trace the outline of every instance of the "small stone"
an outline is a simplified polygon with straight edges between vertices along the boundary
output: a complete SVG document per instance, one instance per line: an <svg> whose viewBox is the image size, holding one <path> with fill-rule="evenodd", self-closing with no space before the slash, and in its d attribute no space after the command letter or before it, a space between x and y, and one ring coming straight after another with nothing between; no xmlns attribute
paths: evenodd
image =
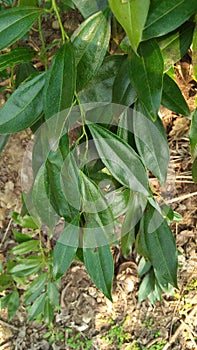
<svg viewBox="0 0 197 350"><path fill-rule="evenodd" d="M56 20L52 22L52 28L55 30L59 30L60 27L59 24L58 20Z"/></svg>

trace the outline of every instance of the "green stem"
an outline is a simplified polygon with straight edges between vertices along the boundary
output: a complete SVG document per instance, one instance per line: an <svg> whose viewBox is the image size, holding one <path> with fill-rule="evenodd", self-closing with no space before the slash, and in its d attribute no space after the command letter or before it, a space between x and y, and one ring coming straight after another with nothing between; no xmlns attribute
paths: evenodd
<svg viewBox="0 0 197 350"><path fill-rule="evenodd" d="M41 15L38 20L39 31L41 43L42 43L42 48L41 55L44 61L45 69L46 71L48 68L48 59L46 53L46 47L44 38L42 30Z"/></svg>
<svg viewBox="0 0 197 350"><path fill-rule="evenodd" d="M62 36L62 40L64 44L65 42L65 38L68 42L69 40L69 38L64 29L60 16L57 6L56 1L54 0L52 0L52 6L57 17L57 19L59 23Z"/></svg>

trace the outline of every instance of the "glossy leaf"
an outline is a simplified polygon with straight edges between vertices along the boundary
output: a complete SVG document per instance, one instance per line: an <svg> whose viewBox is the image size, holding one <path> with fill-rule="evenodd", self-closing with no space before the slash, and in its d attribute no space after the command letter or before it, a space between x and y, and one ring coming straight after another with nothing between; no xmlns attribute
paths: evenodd
<svg viewBox="0 0 197 350"><path fill-rule="evenodd" d="M57 285L57 282L53 282L49 280L48 285L47 291L48 293L49 300L52 306L56 306L59 305L59 301L60 295Z"/></svg>
<svg viewBox="0 0 197 350"><path fill-rule="evenodd" d="M44 274L39 275L28 287L24 294L24 303L27 304L28 304L35 300L42 292L44 288L48 277L47 273L42 273Z"/></svg>
<svg viewBox="0 0 197 350"><path fill-rule="evenodd" d="M112 99L113 103L121 104L127 106L129 106L133 104L136 98L136 93L132 87L130 82L129 73L128 75L129 67L129 60L125 59L122 63L119 70L117 75L116 76L113 86L113 97Z"/></svg>
<svg viewBox="0 0 197 350"><path fill-rule="evenodd" d="M0 46L0 50L1 50L7 47L25 35L31 27L35 21L43 12L43 10L38 8L32 7L16 7L14 8L8 9L1 11L0 12L0 35L1 39Z"/></svg>
<svg viewBox="0 0 197 350"><path fill-rule="evenodd" d="M0 154L1 154L7 143L9 139L9 135L0 135Z"/></svg>
<svg viewBox="0 0 197 350"><path fill-rule="evenodd" d="M130 196L130 190L123 188L125 187L121 187L117 189L106 194L105 197L112 211L114 218L117 218L125 213L128 207L129 200Z"/></svg>
<svg viewBox="0 0 197 350"><path fill-rule="evenodd" d="M158 282L165 285L169 283L177 288L177 253L176 244L174 238L170 229L167 223L163 218L159 212L149 205L146 210L145 214L141 221L141 237L142 247L144 248L148 255L149 260L157 273Z"/></svg>
<svg viewBox="0 0 197 350"><path fill-rule="evenodd" d="M13 267L9 270L9 273L17 277L23 277L28 276L37 272L41 269L42 265L43 262L41 257L39 256L35 258L37 259L31 257L31 259L23 259L23 262L19 263Z"/></svg>
<svg viewBox="0 0 197 350"><path fill-rule="evenodd" d="M116 76L119 70L121 64L124 60L124 57L121 55L115 55L111 56L107 56L104 60L102 64L94 78L79 92L79 96L81 103L100 102L112 102L112 89L114 82ZM115 102L119 103L116 100Z"/></svg>
<svg viewBox="0 0 197 350"><path fill-rule="evenodd" d="M118 181L123 185L130 189L141 193L147 196L148 194L148 181L146 172L144 167L140 159L133 149L126 143L121 139L106 129L102 127L95 124L89 124L88 126L93 137L96 147L101 159L113 176Z"/></svg>
<svg viewBox="0 0 197 350"><path fill-rule="evenodd" d="M189 108L181 92L181 91L176 83L168 74L164 74L163 83L162 97L161 104L165 107L179 114L181 114L185 116L189 116L190 112Z"/></svg>
<svg viewBox="0 0 197 350"><path fill-rule="evenodd" d="M169 153L169 149L167 140L165 130L161 121L159 118L153 123L148 117L146 111L143 111L143 106L141 106L139 102L135 106L133 122L134 134L137 149L145 165L159 180L162 184L166 182L169 160L170 156Z"/></svg>
<svg viewBox="0 0 197 350"><path fill-rule="evenodd" d="M122 236L121 237L121 250L124 257L127 258L129 254L132 250L132 247L135 241L135 229L132 229L131 231L127 233Z"/></svg>
<svg viewBox="0 0 197 350"><path fill-rule="evenodd" d="M70 198L65 196L66 188L69 188L73 192L73 186L76 184L70 184L68 173L69 169L70 169L69 165L71 166L70 161L68 165L68 158L64 165L64 163L60 148L58 148L56 152L51 151L46 162L45 184L47 192L47 195L50 200L51 204L60 217L64 217L67 222L70 222L77 212L76 208L73 208L71 204ZM61 174L67 179L65 185L62 185ZM65 148L69 149L67 144ZM74 179L72 177L70 180Z"/></svg>
<svg viewBox="0 0 197 350"><path fill-rule="evenodd" d="M188 3L188 0L164 0L166 1L151 0L149 12L143 34L143 39L146 40L158 36L164 35L172 31L177 28L189 19L197 10L197 4L196 0L190 0Z"/></svg>
<svg viewBox="0 0 197 350"><path fill-rule="evenodd" d="M62 164L60 176L61 180L60 181L62 193L64 194L66 201L65 206L67 202L68 204L67 215L69 222L71 217L72 218L78 214L81 208L81 193L80 186L81 186L80 182L79 169L77 163L77 156L75 151L77 151L78 150L73 150L73 152L69 153Z"/></svg>
<svg viewBox="0 0 197 350"><path fill-rule="evenodd" d="M126 109L120 116L118 126L117 135L127 143L136 151L136 147L135 143L133 125L133 110L131 109L129 109L129 113Z"/></svg>
<svg viewBox="0 0 197 350"><path fill-rule="evenodd" d="M28 78L29 80L29 76L30 77L34 78L33 77L38 74L38 70L34 67L33 63L30 62L24 63L19 64L16 70L15 87L18 88L18 86Z"/></svg>
<svg viewBox="0 0 197 350"><path fill-rule="evenodd" d="M159 45L161 50L164 61L164 70L165 72L169 70L172 65L173 65L181 59L187 52L192 42L193 33L194 29L194 24L191 22L187 22L177 30L173 31L173 32L166 35L157 39Z"/></svg>
<svg viewBox="0 0 197 350"><path fill-rule="evenodd" d="M115 16L120 23L124 29L126 33L129 38L132 49L136 52L142 37L142 34L146 20L150 4L150 0L137 0L127 1L113 0L109 0L109 4Z"/></svg>
<svg viewBox="0 0 197 350"><path fill-rule="evenodd" d="M17 132L25 129L32 125L38 118L41 114L43 109L42 102L42 97L43 89L45 81L45 72L37 76L31 80L23 84L11 95L9 99L0 111L0 134L8 134Z"/></svg>
<svg viewBox="0 0 197 350"><path fill-rule="evenodd" d="M95 13L99 11L100 10L104 10L108 5L108 4L107 0L73 0L74 3L83 16L84 17L86 18Z"/></svg>
<svg viewBox="0 0 197 350"><path fill-rule="evenodd" d="M50 302L50 301L47 297L44 304L44 319L47 325L50 325L53 320L54 316L54 309Z"/></svg>
<svg viewBox="0 0 197 350"><path fill-rule="evenodd" d="M138 273L139 277L142 277L144 275L150 270L151 266L150 262L147 260L142 256L138 265Z"/></svg>
<svg viewBox="0 0 197 350"><path fill-rule="evenodd" d="M28 322L36 318L38 315L44 311L44 307L46 298L46 292L42 294L35 300L28 313L28 318L27 320Z"/></svg>
<svg viewBox="0 0 197 350"><path fill-rule="evenodd" d="M197 157L197 108L192 115L192 120L190 128L189 136L190 142L191 153L194 159L195 158Z"/></svg>
<svg viewBox="0 0 197 350"><path fill-rule="evenodd" d="M37 220L38 222L40 217L42 221L42 222L49 227L52 228L55 226L58 221L58 216L52 206L50 202L50 200L47 194L47 185L48 185L46 177L46 168L44 163L40 168L36 176L32 190L32 207L36 222Z"/></svg>
<svg viewBox="0 0 197 350"><path fill-rule="evenodd" d="M99 246L96 248L86 248L83 250L84 256L84 260L85 266L91 278L97 287L97 288L101 290L106 297L111 300L112 300L111 290L114 272L114 265L112 256L109 245L106 245L101 247ZM96 241L96 237L95 235L95 239Z"/></svg>
<svg viewBox="0 0 197 350"><path fill-rule="evenodd" d="M22 243L28 241L30 241L32 239L31 236L27 235L28 234L23 234L23 233L16 231L11 232L13 233L15 239L18 243Z"/></svg>
<svg viewBox="0 0 197 350"><path fill-rule="evenodd" d="M28 253L32 251L38 251L40 250L39 241L37 240L32 240L30 241L24 242L16 246L11 250L12 254L17 255L27 254Z"/></svg>
<svg viewBox="0 0 197 350"><path fill-rule="evenodd" d="M71 38L75 51L76 62L77 66L77 90L80 91L96 74L104 59L109 42L110 38L110 14L108 10L105 13L99 12L93 15L83 22L79 27L73 34Z"/></svg>
<svg viewBox="0 0 197 350"><path fill-rule="evenodd" d="M61 234L56 244L54 249L53 268L53 272L56 279L60 277L66 272L70 265L72 261L73 260L78 247L79 242L79 216L77 216L71 223L67 225Z"/></svg>
<svg viewBox="0 0 197 350"><path fill-rule="evenodd" d="M140 193L134 192L130 194L130 198L129 200L128 207L122 226L122 236L132 231L141 218L143 214L146 207L147 201L146 197Z"/></svg>
<svg viewBox="0 0 197 350"><path fill-rule="evenodd" d="M31 60L35 55L35 51L27 47L18 47L20 48L15 48L13 49L9 52L1 55L0 58L0 71L2 71L9 67L12 67L20 63L31 61Z"/></svg>
<svg viewBox="0 0 197 350"><path fill-rule="evenodd" d="M131 54L129 72L131 83L136 92L139 99L144 105L147 111L150 115L153 120L157 120L157 114L160 106L162 93L163 67L163 59L158 44L153 40L151 40L140 44L138 51L140 56L138 56L134 53Z"/></svg>
<svg viewBox="0 0 197 350"><path fill-rule="evenodd" d="M98 186L83 173L81 171L82 189L82 206L84 214L86 221L86 228L89 239L86 239L87 247L97 247L97 245L102 246L111 243L115 240L114 233L114 219L112 211ZM84 241L84 246L86 246ZM97 236L97 238L94 237Z"/></svg>
<svg viewBox="0 0 197 350"><path fill-rule="evenodd" d="M151 269L150 273L146 274L146 275L143 279L140 285L138 295L138 301L139 303L146 299L153 290L154 290L155 282L154 272Z"/></svg>
<svg viewBox="0 0 197 350"><path fill-rule="evenodd" d="M196 21L193 35L192 48L192 61L194 76L194 77L197 82L197 14L195 17L195 23Z"/></svg>
<svg viewBox="0 0 197 350"><path fill-rule="evenodd" d="M46 119L48 119L57 113L71 106L72 104L76 83L76 79L75 60L73 47L71 43L66 42L56 53L54 59L50 68L47 73L45 86L44 93L44 110Z"/></svg>

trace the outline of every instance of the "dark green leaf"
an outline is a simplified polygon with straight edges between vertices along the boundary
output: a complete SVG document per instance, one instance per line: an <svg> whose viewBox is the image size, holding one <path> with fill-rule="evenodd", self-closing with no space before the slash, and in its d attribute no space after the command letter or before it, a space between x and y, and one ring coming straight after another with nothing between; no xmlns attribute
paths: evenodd
<svg viewBox="0 0 197 350"><path fill-rule="evenodd" d="M9 300L7 305L8 309L8 320L11 320L15 314L19 307L20 300L19 298L19 294L17 290L14 290L10 295Z"/></svg>
<svg viewBox="0 0 197 350"><path fill-rule="evenodd" d="M122 226L122 236L132 231L141 218L143 214L146 207L147 201L146 196L145 198L143 194L136 192L134 192L130 194L130 198L129 200L128 207Z"/></svg>
<svg viewBox="0 0 197 350"><path fill-rule="evenodd" d="M77 213L77 209L80 209L80 197L75 199L79 201L72 201L73 196L77 197L75 178L73 174L73 162L70 161L70 155L67 156L64 161L59 147L55 152L51 151L46 162L46 170L45 177L46 181L45 182L47 194L51 204L60 217L64 217L67 222L70 222ZM64 149L65 154L69 151L69 145L67 144ZM69 196L68 190L70 191L72 196ZM69 175L71 171L71 177ZM75 191L72 189L75 188Z"/></svg>
<svg viewBox="0 0 197 350"><path fill-rule="evenodd" d="M1 292L5 290L10 287L13 281L13 280L12 276L11 276L7 274L0 274L0 292Z"/></svg>
<svg viewBox="0 0 197 350"><path fill-rule="evenodd" d="M86 219L86 229L91 231L92 235L90 234L87 241L88 247L95 247L95 244L101 246L106 244L111 243L115 240L114 233L114 219L113 214L110 207L104 197L101 191L95 183L91 180L83 173L81 171L82 189L82 199L84 215ZM97 236L97 238L94 237Z"/></svg>
<svg viewBox="0 0 197 350"><path fill-rule="evenodd" d="M150 0L138 0L126 1L108 0L111 8L115 16L122 26L127 34L128 38L129 38L132 49L136 52L139 44L141 40L144 27L148 13L150 2Z"/></svg>
<svg viewBox="0 0 197 350"><path fill-rule="evenodd" d="M27 290L25 291L24 296L24 303L27 304L31 303L34 300L41 294L45 286L46 280L47 282L48 274L46 273L44 273L39 276L29 285Z"/></svg>
<svg viewBox="0 0 197 350"><path fill-rule="evenodd" d="M147 111L150 115L153 120L156 120L161 101L162 91L163 69L163 60L160 49L156 41L152 40L140 44L138 52L140 56L138 56L134 53L131 53L130 62L129 72L131 83L136 92L139 99L144 105Z"/></svg>
<svg viewBox="0 0 197 350"><path fill-rule="evenodd" d="M32 198L34 207L33 211L36 218L36 221L39 221L39 218L41 218L42 222L49 227L52 228L55 226L58 221L58 216L53 208L51 204L46 190L48 183L47 184L46 173L46 168L44 163L40 168L36 176L33 187L32 192Z"/></svg>
<svg viewBox="0 0 197 350"><path fill-rule="evenodd" d="M61 234L56 244L54 249L53 268L54 274L56 279L60 277L66 272L70 265L72 261L73 260L78 247L79 242L79 216L77 216L71 223L67 225Z"/></svg>
<svg viewBox="0 0 197 350"><path fill-rule="evenodd" d="M37 6L37 2L39 1L36 0L19 0L19 5L17 6Z"/></svg>
<svg viewBox="0 0 197 350"><path fill-rule="evenodd" d="M128 207L129 200L130 196L130 190L123 188L125 187L121 187L117 189L106 194L105 197L111 210L113 214L114 218L117 218L125 213Z"/></svg>
<svg viewBox="0 0 197 350"><path fill-rule="evenodd" d="M103 293L108 299L112 300L111 291L114 272L114 265L112 256L109 245L108 245L100 247L99 245L97 248L84 248L84 258L85 266L91 278L99 290L100 289ZM95 236L95 242L97 238ZM87 241L88 241L88 237L84 237L87 238ZM84 243L87 245L87 243L88 242Z"/></svg>
<svg viewBox="0 0 197 350"><path fill-rule="evenodd" d="M24 234L22 233L17 231L13 231L13 234L15 239L18 243L22 243L28 241L30 241L32 239L31 236L27 235L28 234Z"/></svg>
<svg viewBox="0 0 197 350"><path fill-rule="evenodd" d="M193 114L192 118L192 122L191 123L189 135L190 143L191 153L194 159L195 158L197 157L197 109L196 109Z"/></svg>
<svg viewBox="0 0 197 350"><path fill-rule="evenodd" d="M9 139L9 135L0 135L0 154L1 154L7 143Z"/></svg>
<svg viewBox="0 0 197 350"><path fill-rule="evenodd" d="M108 5L108 4L107 0L73 0L74 3L79 10L83 16L84 17L86 18L95 13L99 11L100 10L104 10Z"/></svg>
<svg viewBox="0 0 197 350"><path fill-rule="evenodd" d="M108 130L102 127L95 124L89 124L88 126L93 137L96 147L101 159L108 169L112 174L115 178L119 182L130 189L141 193L147 196L149 191L148 186L148 181L146 172L144 167L140 159L133 149L130 146L117 136L112 133Z"/></svg>
<svg viewBox="0 0 197 350"><path fill-rule="evenodd" d="M140 260L140 261L138 265L138 273L139 277L141 277L147 273L150 269L151 267L151 263L143 257Z"/></svg>
<svg viewBox="0 0 197 350"><path fill-rule="evenodd" d="M39 241L37 240L32 240L30 241L24 242L19 244L18 246L14 247L11 251L11 253L15 255L19 255L26 254L32 251L38 251L40 250Z"/></svg>
<svg viewBox="0 0 197 350"><path fill-rule="evenodd" d="M132 229L131 231L126 234L125 233L122 237L121 235L121 250L124 257L127 258L129 254L132 250L132 247L135 241L135 229Z"/></svg>
<svg viewBox="0 0 197 350"><path fill-rule="evenodd" d="M55 282L53 282L49 281L48 284L48 291L47 289L48 295L49 300L51 304L51 305L55 306L59 305L59 301L60 295L59 291Z"/></svg>
<svg viewBox="0 0 197 350"><path fill-rule="evenodd" d="M28 318L27 320L28 322L36 318L39 314L43 312L46 298L46 292L42 294L35 300L28 313Z"/></svg>
<svg viewBox="0 0 197 350"><path fill-rule="evenodd" d="M67 6L69 8L75 9L75 7L72 0L61 0L61 2Z"/></svg>
<svg viewBox="0 0 197 350"><path fill-rule="evenodd" d="M149 205L141 221L141 240L143 248L145 249L148 255L149 260L157 273L158 282L162 284L167 284L169 283L177 288L177 253L176 244L174 238L170 229L167 223L163 218L159 212Z"/></svg>
<svg viewBox="0 0 197 350"><path fill-rule="evenodd" d="M53 320L54 316L54 308L51 304L49 299L47 298L46 298L44 306L44 319L46 323L46 324L50 325Z"/></svg>
<svg viewBox="0 0 197 350"><path fill-rule="evenodd" d="M77 90L80 91L96 74L104 59L109 42L110 38L110 15L109 11L105 12L99 12L93 15L83 22L79 27L74 33L71 38L75 51L76 62L77 66Z"/></svg>
<svg viewBox="0 0 197 350"><path fill-rule="evenodd" d="M192 47L192 60L194 76L194 77L197 82L197 14L195 18L196 22L193 36Z"/></svg>
<svg viewBox="0 0 197 350"><path fill-rule="evenodd" d="M29 276L30 275L37 272L41 269L43 262L42 257L40 256L34 256L36 257L31 256L31 257L26 259L22 258L21 263L19 263L10 269L8 272L14 276L19 277Z"/></svg>
<svg viewBox="0 0 197 350"><path fill-rule="evenodd" d="M161 50L164 61L164 71L168 71L172 65L173 65L181 59L187 52L192 42L193 31L194 29L194 24L191 22L187 22L177 30L164 36L157 39Z"/></svg>
<svg viewBox="0 0 197 350"><path fill-rule="evenodd" d="M12 221L13 219L16 223L24 228L36 229L39 228L39 227L32 217L28 215L21 216L20 214L16 212L12 212Z"/></svg>
<svg viewBox="0 0 197 350"><path fill-rule="evenodd" d="M159 180L162 184L165 183L167 175L169 160L170 159L168 143L166 137L166 133L162 123L159 118L154 122L148 118L147 113L140 104L138 101L135 106L133 122L134 134L136 146L139 153L145 165Z"/></svg>
<svg viewBox="0 0 197 350"><path fill-rule="evenodd" d="M144 278L141 283L140 286L138 294L138 301L139 303L146 299L149 295L150 293L154 291L155 283L155 278L153 270L151 270Z"/></svg>
<svg viewBox="0 0 197 350"><path fill-rule="evenodd" d="M76 85L76 79L75 60L73 47L70 42L66 42L56 53L52 64L50 68L47 73L45 86L44 91L44 110L46 119L48 119L57 113L71 106L72 103Z"/></svg>
<svg viewBox="0 0 197 350"><path fill-rule="evenodd" d="M164 0L166 1L151 0L149 12L146 24L144 29L143 36L144 41L153 37L164 35L172 31L177 28L193 15L197 10L197 4L196 0L190 0L188 3L188 0Z"/></svg>
<svg viewBox="0 0 197 350"><path fill-rule="evenodd" d="M113 86L113 97L112 99L113 103L121 104L127 106L129 106L133 104L136 98L136 94L134 90L131 85L129 76L128 71L129 73L129 60L125 59L122 63L119 70L117 75L116 76Z"/></svg>
<svg viewBox="0 0 197 350"><path fill-rule="evenodd" d="M20 48L15 48L13 49L9 52L1 55L0 58L0 71L2 71L7 68L10 67L12 67L19 63L31 61L31 60L35 55L35 51L27 47L18 47Z"/></svg>
<svg viewBox="0 0 197 350"><path fill-rule="evenodd" d="M18 86L28 78L32 77L32 78L40 72L34 67L34 65L30 62L26 62L28 63L23 63L18 65L16 72L15 87L18 88Z"/></svg>
<svg viewBox="0 0 197 350"><path fill-rule="evenodd" d="M102 64L94 78L86 85L84 89L79 92L79 96L81 103L100 102L112 102L112 89L115 78L119 70L120 64L124 61L124 57L121 55L113 55L111 56L107 56L104 60ZM119 101L113 101L117 103Z"/></svg>
<svg viewBox="0 0 197 350"><path fill-rule="evenodd" d="M70 213L68 212L67 216L68 214L72 218L77 215L79 211L81 208L81 186L79 172L77 156L77 149L74 149L74 151L68 154L63 163L61 171L61 181L62 191L64 194L67 202L69 203Z"/></svg>
<svg viewBox="0 0 197 350"><path fill-rule="evenodd" d="M10 97L6 103L0 111L0 133L3 134L14 133L25 129L33 124L38 118L41 114L43 109L42 104L42 97L43 89L45 81L45 72L37 76L31 80L21 85Z"/></svg>
<svg viewBox="0 0 197 350"><path fill-rule="evenodd" d="M133 125L133 110L130 109L130 113L128 113L128 110L125 110L120 116L118 126L117 135L121 138L127 143L135 150L137 150L136 148L134 136Z"/></svg>
<svg viewBox="0 0 197 350"><path fill-rule="evenodd" d="M16 8L7 9L0 12L0 35L1 39L0 46L0 50L1 50L7 47L12 44L19 39L24 36L31 27L35 21L43 12L43 10L38 8L32 7L14 7Z"/></svg>
<svg viewBox="0 0 197 350"><path fill-rule="evenodd" d="M192 177L195 183L197 183L197 159L196 157L192 165Z"/></svg>
<svg viewBox="0 0 197 350"><path fill-rule="evenodd" d="M165 107L177 113L182 115L187 116L191 113L188 106L181 92L181 91L176 83L168 74L164 74L163 83L162 97L161 104Z"/></svg>

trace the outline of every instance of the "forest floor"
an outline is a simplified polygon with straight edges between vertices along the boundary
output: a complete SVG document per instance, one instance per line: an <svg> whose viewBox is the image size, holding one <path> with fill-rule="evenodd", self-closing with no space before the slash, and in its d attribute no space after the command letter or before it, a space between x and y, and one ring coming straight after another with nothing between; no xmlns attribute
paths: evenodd
<svg viewBox="0 0 197 350"><path fill-rule="evenodd" d="M193 350L197 349L197 195L197 185L192 181L191 170L192 163L188 136L190 119L175 114L161 107L160 115L166 128L171 154L168 182L168 202L183 218L181 222L171 225L178 246L179 256L178 288L170 295L164 295L162 301L153 306L147 300L138 305L138 290L139 282L136 276L136 261L121 261L118 247L114 248L114 259L116 267L113 290L113 304L99 292L91 281L83 266L74 262L62 280L61 295L61 310L57 312L55 319L55 333L57 338L62 338L51 345L45 335L49 331L45 325L34 322L27 323L27 312L22 305L14 318L8 323L6 310L0 311L0 350L31 350L63 349L134 350L168 350ZM0 262L6 261L6 253L13 245L13 238L12 231L15 226L11 219L10 211L20 211L21 205L21 185L20 174L24 153L30 137L25 131L11 136L9 141L0 158ZM180 87L191 109L194 110L194 103L196 91L192 81L189 63L185 70L187 61L179 64L180 71L177 78ZM134 282L134 289L132 293L127 287L128 277ZM55 37L59 34L57 28L47 32ZM4 103L3 95L0 99L0 105ZM161 189L165 194L165 188Z"/></svg>

